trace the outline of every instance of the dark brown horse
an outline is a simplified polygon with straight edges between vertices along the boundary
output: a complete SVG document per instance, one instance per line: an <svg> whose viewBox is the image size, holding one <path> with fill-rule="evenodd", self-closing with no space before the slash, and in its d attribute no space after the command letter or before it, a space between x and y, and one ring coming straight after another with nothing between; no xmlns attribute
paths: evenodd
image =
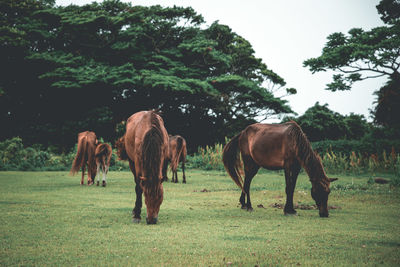
<svg viewBox="0 0 400 267"><path fill-rule="evenodd" d="M237 135L224 147L223 154L223 162L227 171L234 181L242 190L240 201L243 209L252 210L250 198L250 187L251 181L261 167L271 170L275 170L284 169L286 182L286 202L284 210L284 214L296 214L293 205L293 195L297 179L301 166L304 168L308 175L312 184L311 194L316 203L319 208L319 215L322 217L328 217L329 215L327 206L328 200L330 182L338 179L334 178L328 178L324 170L320 159L313 151L307 138L299 126L294 122L280 124L253 124L244 129L241 133ZM240 173L241 165L239 157L239 150L242 157L245 177L244 184ZM247 202L244 201L247 195Z"/></svg>
<svg viewBox="0 0 400 267"><path fill-rule="evenodd" d="M136 199L135 206L132 212L134 222L139 223L141 218L142 198L142 192L144 194L147 211L146 223L151 224L157 224L159 210L163 200L163 187L162 183L163 179L166 175L166 165L168 154L168 135L161 117L153 111L142 111L132 115L127 121L126 126L126 134L116 142L119 158L123 160L128 160L130 168L134 176L136 185L135 189L136 193Z"/></svg>
<svg viewBox="0 0 400 267"><path fill-rule="evenodd" d="M183 137L179 135L174 135L176 136L170 136L169 139L169 155L168 159L170 162L170 168L172 172L172 182L173 182L177 183L178 181L177 170L179 162L182 162L183 182L184 183L186 183L185 168L186 157L187 155L186 141Z"/></svg>
<svg viewBox="0 0 400 267"><path fill-rule="evenodd" d="M108 172L112 153L112 149L110 145L106 143L101 143L97 145L95 152L95 159L97 167L97 174L98 172L97 181L97 186L99 186L100 176L100 171L102 172L103 176L102 182L102 186L105 187L106 185L106 176Z"/></svg>
<svg viewBox="0 0 400 267"><path fill-rule="evenodd" d="M95 150L98 142L95 132L86 131L78 134L78 142L77 153L73 162L70 173L72 175L76 174L82 167L82 172L81 185L85 184L84 183L84 179L86 164L88 168L88 177L87 181L88 185L92 185L96 174Z"/></svg>

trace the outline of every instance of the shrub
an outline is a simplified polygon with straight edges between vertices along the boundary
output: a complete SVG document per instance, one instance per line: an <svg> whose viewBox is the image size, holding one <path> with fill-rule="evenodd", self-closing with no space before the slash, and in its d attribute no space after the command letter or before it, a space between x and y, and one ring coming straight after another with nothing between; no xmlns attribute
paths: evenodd
<svg viewBox="0 0 400 267"><path fill-rule="evenodd" d="M193 156L188 156L188 160L187 158L188 164L188 168L197 168L207 170L224 170L224 166L222 162L222 157L223 145L218 143L213 146L207 146L204 148L200 147L198 150L197 154L191 155Z"/></svg>

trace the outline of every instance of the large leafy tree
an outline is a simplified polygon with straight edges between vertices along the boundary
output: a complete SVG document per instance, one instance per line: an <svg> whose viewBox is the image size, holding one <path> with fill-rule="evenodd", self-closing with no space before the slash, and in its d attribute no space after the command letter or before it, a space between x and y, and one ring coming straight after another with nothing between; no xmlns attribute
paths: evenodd
<svg viewBox="0 0 400 267"><path fill-rule="evenodd" d="M35 129L35 133L58 142L70 144L74 142L76 133L81 130L92 129L108 139L115 139L114 126L138 110L156 108L162 111L168 131L173 134L178 133L186 137L192 148L221 140L259 117L293 112L285 100L274 96L273 87L284 88L286 82L256 57L250 43L235 33L227 26L215 23L203 30L203 18L190 8L174 7L170 8L133 6L116 0L82 6L55 7L48 4L28 10L25 19L31 25L25 28L23 23L6 22L9 28L23 36L31 36L21 45L17 44L18 37L10 37L15 44L8 45L13 49L17 48L23 51L15 67L28 66L24 72L9 71L23 77L31 77L27 83L21 83L21 79L14 78L2 84L3 92L2 98L11 100L0 116L5 120L18 122L13 128L26 137L30 137L23 128ZM15 9L12 0L6 3L11 12ZM294 89L288 88L288 93L295 93ZM35 1L23 0L21 2L30 3ZM9 53L2 47L3 53Z"/></svg>
<svg viewBox="0 0 400 267"><path fill-rule="evenodd" d="M350 90L353 83L357 81L384 76L388 78L390 84L394 84L397 95L400 89L400 75L399 71L400 65L400 2L396 0L382 0L377 7L379 13L386 26L378 27L366 31L360 28L355 28L350 30L347 35L339 32L328 36L328 40L322 51L321 56L304 61L304 66L308 67L313 73L322 71L331 70L336 72L333 76L333 82L327 85L327 89L332 91L341 90ZM390 104L390 100L379 98L377 102L377 110L390 110L392 109L381 105ZM384 118L380 115L375 118L376 123L385 124ZM388 94L381 92L377 96L382 97Z"/></svg>

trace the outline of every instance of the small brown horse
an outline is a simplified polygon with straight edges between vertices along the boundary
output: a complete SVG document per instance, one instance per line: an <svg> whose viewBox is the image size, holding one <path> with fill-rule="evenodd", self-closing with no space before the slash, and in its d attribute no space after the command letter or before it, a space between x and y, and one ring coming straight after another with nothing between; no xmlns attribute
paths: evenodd
<svg viewBox="0 0 400 267"><path fill-rule="evenodd" d="M84 179L86 164L88 168L88 177L87 181L88 185L92 185L96 175L96 171L95 152L98 141L95 132L86 131L78 134L78 142L77 153L73 162L70 173L72 175L76 174L82 167L82 172L81 185L85 184L84 183Z"/></svg>
<svg viewBox="0 0 400 267"><path fill-rule="evenodd" d="M121 160L128 160L130 168L134 176L136 185L135 189L136 193L136 199L135 206L132 212L134 222L139 223L141 218L142 198L142 193L144 193L146 208L147 206L147 215L146 220L147 224L156 224L158 220L158 213L163 200L163 187L162 183L163 179L166 175L166 166L168 154L168 134L164 126L162 118L154 111L142 111L134 114L127 120L126 127L126 134L116 142L118 151L118 155Z"/></svg>
<svg viewBox="0 0 400 267"><path fill-rule="evenodd" d="M293 204L293 195L297 178L302 165L309 177L312 184L311 195L319 209L319 213L320 217L328 217L329 215L327 206L328 200L330 182L337 180L337 178L328 178L324 170L320 159L312 149L310 144L307 138L299 126L294 122L280 124L261 124L259 123L250 125L237 135L224 147L223 154L223 162L227 171L234 181L242 190L240 201L243 209L252 210L250 198L250 187L251 181L261 167L271 170L275 170L284 169L286 184L286 202L284 210L284 214L296 214ZM239 150L241 154L244 167L245 180L242 187L243 180L240 173L241 165L239 156ZM245 202L245 196L247 196L247 202Z"/></svg>
<svg viewBox="0 0 400 267"><path fill-rule="evenodd" d="M95 152L95 159L97 167L97 174L98 172L97 181L97 186L99 186L100 176L100 169L103 175L102 184L103 187L107 186L106 185L106 176L108 172L112 153L112 149L110 145L106 143L101 143L97 145Z"/></svg>
<svg viewBox="0 0 400 267"><path fill-rule="evenodd" d="M186 157L187 155L186 141L183 137L179 135L174 135L176 136L170 136L169 139L169 155L168 159L170 162L170 168L172 172L172 182L173 182L177 183L178 181L177 170L179 162L182 162L183 182L184 183L186 183L185 168Z"/></svg>

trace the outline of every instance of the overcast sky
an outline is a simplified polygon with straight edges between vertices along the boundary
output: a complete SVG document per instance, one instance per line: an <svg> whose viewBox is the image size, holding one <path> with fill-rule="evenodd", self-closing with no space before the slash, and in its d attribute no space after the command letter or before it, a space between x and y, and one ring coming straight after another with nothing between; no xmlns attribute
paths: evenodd
<svg viewBox="0 0 400 267"><path fill-rule="evenodd" d="M331 92L324 89L327 83L331 82L332 76L331 72L312 74L308 69L303 67L303 61L309 58L319 56L329 34L336 32L346 33L352 28L359 27L366 30L383 25L376 10L379 0L240 0L148 0L137 0L133 1L123 0L123 2L130 2L134 5L153 5L158 4L164 6L191 6L205 18L207 26L217 20L222 24L226 24L235 32L245 38L252 44L256 56L263 59L267 66L287 81L287 87L293 87L298 90L298 94L286 98L294 111L301 115L318 101L322 104L329 103L329 108L344 115L351 113L362 114L368 118L369 112L376 98L373 93L385 83L385 79L371 79L355 83L351 91L341 92ZM93 0L56 0L56 5L65 5L74 4L81 5L93 2Z"/></svg>

